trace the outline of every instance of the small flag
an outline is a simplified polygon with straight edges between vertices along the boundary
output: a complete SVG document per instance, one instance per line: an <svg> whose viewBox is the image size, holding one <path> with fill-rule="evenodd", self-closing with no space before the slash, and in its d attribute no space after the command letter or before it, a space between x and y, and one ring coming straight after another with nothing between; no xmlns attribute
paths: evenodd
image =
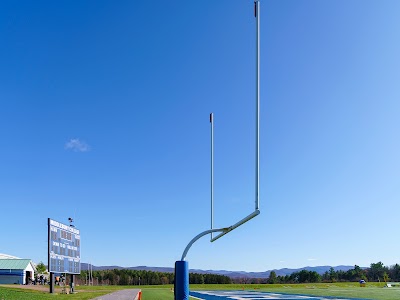
<svg viewBox="0 0 400 300"><path fill-rule="evenodd" d="M212 123L213 117L213 113L210 113L210 123Z"/></svg>
<svg viewBox="0 0 400 300"><path fill-rule="evenodd" d="M258 2L254 1L254 16L257 17L257 3Z"/></svg>

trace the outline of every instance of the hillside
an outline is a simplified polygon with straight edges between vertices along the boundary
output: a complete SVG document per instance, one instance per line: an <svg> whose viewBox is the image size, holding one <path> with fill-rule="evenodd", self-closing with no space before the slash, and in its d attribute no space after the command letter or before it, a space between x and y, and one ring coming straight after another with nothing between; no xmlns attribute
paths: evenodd
<svg viewBox="0 0 400 300"><path fill-rule="evenodd" d="M275 271L277 276L282 276L289 275L295 272L303 270L311 271L315 271L321 275L327 271L332 267L330 266L316 266L314 267L306 267L294 269L285 268L281 269L268 270L263 272L252 272L238 271L216 270L210 270L190 269L190 273L209 274L216 274L228 276L232 278L268 278L271 271ZM138 266L132 267L110 266L94 266L93 264L92 269L95 270L124 269L137 270L141 270L159 272L173 273L174 269L170 267L158 267ZM336 271L342 270L343 271L347 271L354 268L354 266L349 266L342 265L338 266L334 266L333 269ZM81 270L88 270L89 264L87 263L81 263Z"/></svg>

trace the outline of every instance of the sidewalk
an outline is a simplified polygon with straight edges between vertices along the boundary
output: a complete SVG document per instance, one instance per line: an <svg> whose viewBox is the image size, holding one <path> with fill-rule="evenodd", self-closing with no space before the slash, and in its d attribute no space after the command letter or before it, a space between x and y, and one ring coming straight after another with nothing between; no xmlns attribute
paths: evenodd
<svg viewBox="0 0 400 300"><path fill-rule="evenodd" d="M139 298L139 293L140 289L125 289L127 290L123 290L119 291L109 294L97 297L92 300L138 300Z"/></svg>

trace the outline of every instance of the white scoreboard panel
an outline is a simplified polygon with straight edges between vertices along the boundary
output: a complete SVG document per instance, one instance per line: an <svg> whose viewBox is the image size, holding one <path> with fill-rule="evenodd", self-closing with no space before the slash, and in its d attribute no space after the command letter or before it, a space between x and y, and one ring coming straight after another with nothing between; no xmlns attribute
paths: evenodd
<svg viewBox="0 0 400 300"><path fill-rule="evenodd" d="M59 273L80 274L81 269L80 260L81 255L80 250L81 241L80 238L80 231L74 227L63 224L49 218L48 221L48 268L49 272Z"/></svg>

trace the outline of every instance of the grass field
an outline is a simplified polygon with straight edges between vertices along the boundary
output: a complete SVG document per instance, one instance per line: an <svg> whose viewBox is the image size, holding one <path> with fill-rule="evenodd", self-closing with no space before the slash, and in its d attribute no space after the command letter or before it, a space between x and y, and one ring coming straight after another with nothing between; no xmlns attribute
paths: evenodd
<svg viewBox="0 0 400 300"><path fill-rule="evenodd" d="M191 285L190 290L252 290L274 292L290 294L314 295L319 296L333 296L363 299L386 300L400 300L400 287L388 288L382 288L383 284L367 283L367 287L361 288L358 283L320 283L318 284L290 284L284 285L280 284L270 285L237 285L233 284L229 285ZM80 286L76 288L77 294L69 295L65 295L59 294L61 290L57 287L56 294L49 294L48 289L42 290L36 290L28 289L32 286L27 287L17 286L0 286L0 300L34 300L59 299L82 300L90 299L122 289L131 288L138 288L138 286ZM142 300L173 300L173 285L164 285L162 286L139 286L142 290Z"/></svg>

